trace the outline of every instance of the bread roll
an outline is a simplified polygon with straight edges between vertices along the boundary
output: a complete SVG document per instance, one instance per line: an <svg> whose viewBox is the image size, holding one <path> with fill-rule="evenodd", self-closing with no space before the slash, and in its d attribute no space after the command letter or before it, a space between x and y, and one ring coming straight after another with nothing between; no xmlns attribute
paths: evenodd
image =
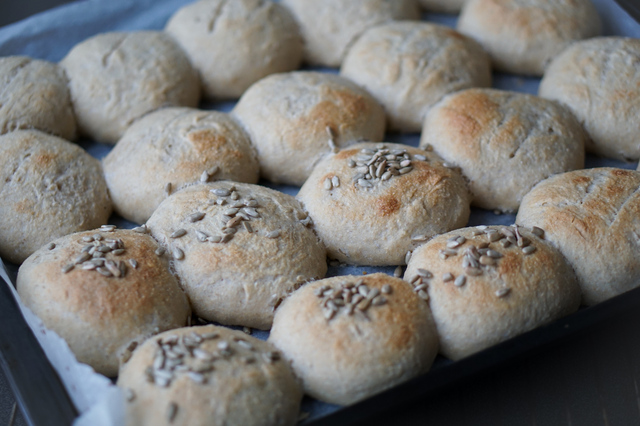
<svg viewBox="0 0 640 426"><path fill-rule="evenodd" d="M330 278L305 285L290 296L277 311L269 341L280 349L302 381L306 394L326 402L343 405L350 405L398 384L427 371L430 367L437 353L437 339L428 304L414 294L409 285L401 280L381 273L364 276L342 276Z"/></svg>
<svg viewBox="0 0 640 426"><path fill-rule="evenodd" d="M167 248L167 255L173 257L173 265L186 290L196 314L205 319L228 325L239 325L262 329L270 328L275 309L283 298L306 282L324 277L327 269L326 250L310 227L311 221L293 197L271 189L255 185L220 181L213 183L190 186L174 194L161 203L147 223L152 235Z"/></svg>
<svg viewBox="0 0 640 426"><path fill-rule="evenodd" d="M593 305L640 286L640 249L638 243L640 239L640 172L613 168L598 168L576 171L554 176L539 183L524 198L516 219L517 223L524 226L537 226L545 229L547 239L562 252L576 272L583 295L582 302L586 305Z"/></svg>
<svg viewBox="0 0 640 426"><path fill-rule="evenodd" d="M385 127L384 110L370 94L347 79L331 74L316 72L293 72L269 76L253 85L242 97L232 112L244 126L257 150L262 177L272 182L300 186L307 179L313 168L324 156L361 140L381 141L384 135Z"/></svg>
<svg viewBox="0 0 640 426"><path fill-rule="evenodd" d="M425 149L431 147L449 163L460 167L469 184L473 197L473 204L482 208L507 212L516 212L523 196L538 182L554 174L584 167L584 149L586 136L580 124L568 109L558 104L532 95L492 89L469 89L447 96L430 110L425 121L420 146Z"/></svg>
<svg viewBox="0 0 640 426"><path fill-rule="evenodd" d="M200 85L197 74L183 51L169 35L155 31L141 31L143 32L121 33L117 32L98 34L76 45L60 63L69 77L71 97L80 133L101 142L115 144L122 136L125 131L135 120L152 111L165 106L197 106L200 95Z"/></svg>
<svg viewBox="0 0 640 426"><path fill-rule="evenodd" d="M406 253L433 236L465 225L469 217L470 194L460 173L444 166L439 157L420 149L398 144L361 143L343 150L319 163L298 194L298 198L313 220L316 231L327 247L329 257L351 264L368 265L404 265Z"/></svg>
<svg viewBox="0 0 640 426"><path fill-rule="evenodd" d="M369 29L353 44L348 52L341 69L341 75L352 80L369 91L385 108L390 129L406 132L419 132L429 109L447 94L471 87L491 86L491 70L489 57L476 42L447 27L423 22L393 22Z"/></svg>
<svg viewBox="0 0 640 426"><path fill-rule="evenodd" d="M459 31L477 40L490 55L495 69L504 72L537 76L541 76L549 62L575 41L600 35L602 25L596 9L589 0L467 0L456 26Z"/></svg>
<svg viewBox="0 0 640 426"><path fill-rule="evenodd" d="M169 107L151 113L134 123L125 133L118 143L103 160L106 181L113 201L115 211L125 218L137 223L145 223L164 198L186 185L215 180L230 180L252 183L258 183L259 167L256 153L247 134L236 121L226 114L212 111L203 111L187 108Z"/></svg>
<svg viewBox="0 0 640 426"><path fill-rule="evenodd" d="M291 426L296 424L302 395L301 387L288 364L274 346L238 331L210 325L202 327L192 327L173 330L154 337L136 350L130 360L121 369L117 384L123 389L128 402L126 406L127 425L217 426L228 425L259 426Z"/></svg>
<svg viewBox="0 0 640 426"><path fill-rule="evenodd" d="M76 121L70 98L67 79L62 69L56 64L41 60L37 60L22 56L0 57L0 125L0 135L18 129L35 129L71 140L76 139Z"/></svg>
<svg viewBox="0 0 640 426"><path fill-rule="evenodd" d="M539 228L531 230L520 227L492 226L475 228L467 228L440 235L414 251L403 278L412 284L420 296L428 299L440 339L440 352L445 356L456 361L479 351L576 311L580 303L580 290L573 271L560 252L549 243L537 236L545 234Z"/></svg>
<svg viewBox="0 0 640 426"><path fill-rule="evenodd" d="M54 239L70 233L94 228L106 223L112 211L112 207L100 163L78 146L62 139L36 130L19 130L0 136L0 191L2 198L0 205L0 253L4 260L19 264L40 247Z"/></svg>
<svg viewBox="0 0 640 426"><path fill-rule="evenodd" d="M640 123L637 118L640 114L640 75L637 71L637 64L640 60L640 40L620 37L603 37L576 43L560 54L549 66L541 82L539 90L540 96L561 102L571 110L584 126L590 137L587 146L587 150L602 156L628 161L640 159L640 143L637 138L640 133Z"/></svg>
<svg viewBox="0 0 640 426"><path fill-rule="evenodd" d="M65 236L38 250L23 263L18 272L17 289L22 302L42 320L45 326L63 337L80 362L87 363L100 373L113 378L117 375L120 361L125 360L136 346L154 334L186 325L190 310L187 298L169 269L167 260L157 255L158 245L150 236L128 230L114 230L111 225L98 229Z"/></svg>
<svg viewBox="0 0 640 426"><path fill-rule="evenodd" d="M291 71L298 68L302 59L304 45L298 26L288 10L279 4L271 1L257 0L201 0L183 6L171 17L165 30L176 39L184 49L192 63L199 72L205 98L210 99L238 98L250 85L264 77L273 73Z"/></svg>

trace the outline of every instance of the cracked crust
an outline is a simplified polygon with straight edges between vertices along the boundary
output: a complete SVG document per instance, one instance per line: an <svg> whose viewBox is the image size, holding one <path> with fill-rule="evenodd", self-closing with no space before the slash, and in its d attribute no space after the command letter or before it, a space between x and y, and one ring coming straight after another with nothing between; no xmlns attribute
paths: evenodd
<svg viewBox="0 0 640 426"><path fill-rule="evenodd" d="M302 37L295 21L287 9L280 4L264 0L206 0L192 3L178 10L167 23L166 29L182 46L200 75L203 87L204 97L210 99L238 98L253 83L270 74L289 71L297 69L302 61L303 47Z"/></svg>
<svg viewBox="0 0 640 426"><path fill-rule="evenodd" d="M524 198L516 220L520 224L527 226L538 226L546 230L546 238L560 250L575 270L583 293L583 304L593 305L629 290L640 286L640 206L640 172L613 168L599 168L571 172L555 176L541 182Z"/></svg>
<svg viewBox="0 0 640 426"><path fill-rule="evenodd" d="M541 76L549 62L575 41L600 35L602 25L596 9L589 0L468 0L463 9L457 24L458 30L478 41L490 55L495 69L518 74Z"/></svg>
<svg viewBox="0 0 640 426"><path fill-rule="evenodd" d="M529 229L519 228L519 235L530 242L529 247L535 247L534 253L526 254L516 243L504 248L503 239L491 243L488 235L473 228L465 228L438 236L414 251L403 278L410 282L421 275L420 268L429 272L433 277L421 281L427 285L429 301L440 339L440 353L455 361L576 311L580 303L580 290L573 271L560 252L548 242L535 236ZM481 266L482 274L474 277L463 266L463 257L470 246L483 247L483 243L490 249L502 254L494 266ZM465 242L453 251L458 253L443 258L442 251L449 250L451 238L465 237ZM503 227L514 231L513 227L490 226L484 229L499 232ZM461 275L467 279L463 285L455 285ZM445 274L451 274L450 279L445 280Z"/></svg>
<svg viewBox="0 0 640 426"><path fill-rule="evenodd" d="M200 182L204 172L213 172L209 180L230 180L249 183L258 183L259 167L256 153L246 132L228 114L185 108L163 108L144 117L132 125L103 161L106 179L116 212L127 219L139 223L144 223L163 200L172 192L176 192L184 186ZM166 191L166 185L170 183L170 192Z"/></svg>
<svg viewBox="0 0 640 426"><path fill-rule="evenodd" d="M152 111L165 106L197 106L200 94L200 85L197 74L178 45L167 34L151 31L128 33L107 33L96 35L75 46L60 63L69 78L69 87L80 133L101 142L115 144L125 131L135 120Z"/></svg>
<svg viewBox="0 0 640 426"><path fill-rule="evenodd" d="M436 155L410 146L395 144L361 143L342 150L320 162L298 193L298 198L313 219L317 233L326 246L329 257L351 264L368 265L404 265L406 253L433 236L465 225L469 217L470 194L459 171L444 167L441 159ZM372 189L361 188L354 180L358 170L349 166L349 160L356 160L362 149L375 150L379 144L390 150L404 149L412 156L413 171L376 184ZM339 179L339 186L329 189L325 188L325 181L333 178ZM427 157L427 161L416 160L415 155ZM420 235L420 240L413 240Z"/></svg>
<svg viewBox="0 0 640 426"><path fill-rule="evenodd" d="M332 152L330 141L338 148L345 147L362 140L379 141L383 139L385 128L384 110L369 93L352 82L336 75L316 72L290 72L270 76L255 84L242 96L232 113L244 126L258 152L262 177L273 182L301 186L319 161Z"/></svg>
<svg viewBox="0 0 640 426"><path fill-rule="evenodd" d="M604 37L580 42L573 45L556 58L550 65L541 82L539 90L540 96L558 101L569 107L584 126L590 137L587 150L600 155L621 160L638 160L640 156L640 144L637 137L640 132L640 123L637 118L640 114L640 104L637 100L640 96L640 40L620 37Z"/></svg>
<svg viewBox="0 0 640 426"><path fill-rule="evenodd" d="M228 325L239 325L262 329L270 328L274 311L281 299L306 282L324 277L327 269L325 249L311 228L300 205L293 197L261 186L225 181L190 186L174 194L162 202L147 223L152 235L175 257L176 249L180 249L183 259L174 258L173 265L185 288L197 315L208 320ZM210 237L224 236L223 226L233 217L239 218L237 214L229 212L235 202L230 196L216 196L210 190L230 190L235 187L239 204L254 199L257 205L247 228L241 223L233 227L236 231L228 242L213 242L200 240L198 231ZM197 221L191 221L188 216L200 211L205 215ZM172 239L171 234L180 229L185 229L186 235ZM217 199L225 199L224 205L215 204ZM280 234L275 237L268 236L275 230Z"/></svg>
<svg viewBox="0 0 640 426"><path fill-rule="evenodd" d="M469 89L447 97L431 109L425 121L420 143L421 148L431 147L448 162L460 167L474 196L473 204L482 208L514 213L518 208L522 199L536 183L552 175L584 167L584 149L586 136L580 124L569 110L554 102L531 95L492 89Z"/></svg>
<svg viewBox="0 0 640 426"><path fill-rule="evenodd" d="M36 130L19 130L0 136L0 196L3 201L0 206L0 253L5 260L19 264L40 247L54 239L74 232L95 228L107 222L112 210L111 202L100 163L78 146L62 139Z"/></svg>
<svg viewBox="0 0 640 426"><path fill-rule="evenodd" d="M356 41L347 54L341 69L341 75L354 81L369 91L385 108L390 129L408 132L419 132L429 109L447 94L471 87L483 87L491 85L491 71L489 58L480 46L474 41L447 27L421 22L396 22L378 26L367 31Z"/></svg>
<svg viewBox="0 0 640 426"><path fill-rule="evenodd" d="M277 311L269 341L281 350L303 382L305 393L326 402L343 405L349 405L394 386L429 370L437 352L437 337L428 305L414 293L406 282L381 273L362 276L341 276L313 282L292 294ZM379 306L371 306L363 313L359 311L350 316L343 309L328 321L323 308L323 299L315 293L324 286L330 286L336 289L343 283L356 284L361 281L371 290L377 290L386 299L386 303ZM390 295L382 292L384 285L389 287Z"/></svg>
<svg viewBox="0 0 640 426"><path fill-rule="evenodd" d="M305 61L311 65L334 67L339 67L350 47L364 31L374 26L394 20L420 20L420 13L418 3L414 0L282 0L283 5L289 8L298 22L305 40Z"/></svg>
<svg viewBox="0 0 640 426"><path fill-rule="evenodd" d="M17 56L0 58L0 116L0 135L19 129L35 129L61 137L68 140L74 140L76 136L76 122L71 103L66 77L61 67L56 64L41 60L35 60L27 57Z"/></svg>

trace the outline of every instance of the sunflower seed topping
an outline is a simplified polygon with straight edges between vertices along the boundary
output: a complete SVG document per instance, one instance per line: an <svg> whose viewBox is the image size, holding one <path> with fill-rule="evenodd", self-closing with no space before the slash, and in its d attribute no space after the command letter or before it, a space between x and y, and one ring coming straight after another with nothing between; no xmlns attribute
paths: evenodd
<svg viewBox="0 0 640 426"><path fill-rule="evenodd" d="M450 273L446 272L448 273L443 274L442 280L445 282L449 282L453 280L454 280L454 276Z"/></svg>
<svg viewBox="0 0 640 426"><path fill-rule="evenodd" d="M502 288L496 291L495 295L500 298L502 298L506 296L510 293L511 290L512 289L504 287L506 288Z"/></svg>
<svg viewBox="0 0 640 426"><path fill-rule="evenodd" d="M178 406L176 403L172 402L168 405L167 409L167 413L166 416L169 423L173 423L177 415L178 410Z"/></svg>
<svg viewBox="0 0 640 426"><path fill-rule="evenodd" d="M159 247L155 250L155 254L158 256L163 256L166 252L166 251L163 247Z"/></svg>
<svg viewBox="0 0 640 426"><path fill-rule="evenodd" d="M402 276L403 268L402 266L398 266L394 271L394 277L400 278Z"/></svg>
<svg viewBox="0 0 640 426"><path fill-rule="evenodd" d="M266 235L268 237L266 238L274 239L279 237L280 236L280 232L279 230L275 230L270 232Z"/></svg>
<svg viewBox="0 0 640 426"><path fill-rule="evenodd" d="M62 272L65 274L69 272L73 269L75 265L71 263L68 264L62 267Z"/></svg>
<svg viewBox="0 0 640 426"><path fill-rule="evenodd" d="M332 182L330 178L326 178L324 182L324 189L327 190L331 190L333 187Z"/></svg>
<svg viewBox="0 0 640 426"><path fill-rule="evenodd" d="M185 229L179 229L170 234L170 238L174 239L179 238L180 238L188 233L187 232Z"/></svg>
<svg viewBox="0 0 640 426"><path fill-rule="evenodd" d="M522 250L523 254L528 255L533 253L536 251L536 247L530 245L528 246L523 248Z"/></svg>
<svg viewBox="0 0 640 426"><path fill-rule="evenodd" d="M540 238L544 238L545 233L544 230L536 226L534 226L533 228L532 226L531 232L536 236Z"/></svg>
<svg viewBox="0 0 640 426"><path fill-rule="evenodd" d="M455 279L454 284L456 287L460 287L464 285L466 282L466 278L464 275L460 275Z"/></svg>

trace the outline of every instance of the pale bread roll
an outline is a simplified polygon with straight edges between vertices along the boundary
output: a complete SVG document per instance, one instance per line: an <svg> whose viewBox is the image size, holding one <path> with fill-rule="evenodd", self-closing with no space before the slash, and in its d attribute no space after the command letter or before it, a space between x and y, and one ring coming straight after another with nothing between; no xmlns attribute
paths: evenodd
<svg viewBox="0 0 640 426"><path fill-rule="evenodd" d="M67 79L62 69L56 64L46 61L33 59L22 56L0 57L0 134L20 129L35 129L61 137L68 140L74 140L76 136L76 121L70 98Z"/></svg>
<svg viewBox="0 0 640 426"><path fill-rule="evenodd" d="M364 33L351 47L346 56L341 69L341 75L352 80L369 91L385 108L390 129L406 132L420 132L427 111L444 96L456 91L472 87L483 87L491 85L491 70L489 57L475 41L449 28L439 25L422 22L394 22L372 28Z"/></svg>
<svg viewBox="0 0 640 426"><path fill-rule="evenodd" d="M152 338L135 351L130 361L122 366L117 385L122 388L127 399L126 410L126 424L133 426L159 426L163 425L180 426L220 426L224 425L261 426L292 426L296 424L302 396L301 387L290 367L273 345L240 332L217 326L210 325L201 327L191 327L168 331Z"/></svg>
<svg viewBox="0 0 640 426"><path fill-rule="evenodd" d="M521 227L493 226L466 228L437 236L414 252L404 275L421 297L428 298L440 339L440 353L455 361L576 311L580 304L580 289L573 271L560 252L548 242L536 236L545 234L539 229L531 230Z"/></svg>
<svg viewBox="0 0 640 426"><path fill-rule="evenodd" d="M298 198L313 220L315 229L326 246L329 257L349 264L370 265L394 265L405 264L405 254L435 235L463 226L467 223L470 212L470 195L461 174L457 171L446 167L438 156L420 149L400 144L389 144L361 143L348 148L320 162L298 193Z"/></svg>
<svg viewBox="0 0 640 426"><path fill-rule="evenodd" d="M91 156L77 145L57 137L35 130L19 130L0 136L0 192L2 199L0 206L0 253L4 260L19 264L43 245L54 239L71 233L94 228L106 223L112 211L112 205L99 161Z"/></svg>
<svg viewBox="0 0 640 426"><path fill-rule="evenodd" d="M173 266L186 290L196 314L202 318L228 325L239 325L262 329L270 328L275 309L283 298L306 282L324 277L327 269L326 251L311 228L311 220L292 196L264 187L226 181L190 186L174 194L161 203L147 223L152 235L167 248L167 255L173 257Z"/></svg>
<svg viewBox="0 0 640 426"><path fill-rule="evenodd" d="M640 142L638 138L640 131L640 101L640 75L637 71L637 64L640 60L640 40L620 37L604 37L575 43L563 52L551 62L541 82L539 89L540 96L559 101L568 107L582 123L590 136L587 146L587 150L600 155L627 161L640 159Z"/></svg>
<svg viewBox="0 0 640 426"><path fill-rule="evenodd" d="M416 296L407 282L380 273L363 276L340 276L314 282L306 285L292 294L277 311L269 341L281 350L301 380L306 394L326 402L343 405L350 405L398 384L427 371L435 358L438 348L437 337L427 302Z"/></svg>
<svg viewBox="0 0 640 426"><path fill-rule="evenodd" d="M142 31L129 33L116 32L99 34L76 45L60 63L68 75L71 97L80 133L101 142L115 144L125 131L135 120L152 111L165 106L185 106L194 107L199 103L200 85L197 73L192 67L186 55L171 37L159 31Z"/></svg>
<svg viewBox="0 0 640 426"><path fill-rule="evenodd" d="M18 273L17 288L21 301L41 319L45 326L64 338L79 361L90 365L99 373L113 378L117 375L120 361L127 359L133 349L149 337L162 331L186 325L190 310L186 296L171 272L167 260L154 253L159 246L150 236L127 230L114 230L110 225L100 229L67 235L38 250L23 263Z"/></svg>
<svg viewBox="0 0 640 426"><path fill-rule="evenodd" d="M640 286L640 172L613 168L598 168L570 172L552 177L539 183L524 198L516 219L517 223L524 226L537 226L545 229L546 239L556 246L567 259L575 271L583 293L582 304L593 305Z"/></svg>
<svg viewBox="0 0 640 426"><path fill-rule="evenodd" d="M244 126L257 150L262 177L272 182L300 186L307 179L313 168L322 158L338 149L362 140L381 141L384 135L385 127L384 110L370 94L347 79L331 74L316 72L293 72L269 76L253 85L240 99L232 113Z"/></svg>
<svg viewBox="0 0 640 426"><path fill-rule="evenodd" d="M303 40L296 23L288 10L279 4L271 1L257 0L200 0L182 7L170 18L165 30L178 41L188 55L193 65L199 72L205 99L217 99L238 98L253 83L270 74L291 71L299 67L303 53Z"/></svg>
<svg viewBox="0 0 640 426"><path fill-rule="evenodd" d="M536 183L554 174L584 168L584 149L586 136L580 124L568 109L554 102L528 94L492 89L470 89L447 96L430 110L425 121L420 144L423 149L431 147L449 163L461 168L463 174L468 180L470 189L473 194L473 204L478 207L505 212L516 212L522 199Z"/></svg>
<svg viewBox="0 0 640 426"><path fill-rule="evenodd" d="M462 10L457 26L459 31L477 40L490 55L495 70L526 75L541 76L549 62L575 41L600 35L602 25L596 9L589 0L468 0Z"/></svg>
<svg viewBox="0 0 640 426"><path fill-rule="evenodd" d="M247 134L236 121L224 113L175 107L162 109L147 115L133 124L103 161L106 181L112 198L115 211L125 218L137 223L144 223L163 200L172 193L190 184L215 180L231 180L250 183L258 183L259 167L256 153Z"/></svg>
<svg viewBox="0 0 640 426"><path fill-rule="evenodd" d="M350 45L367 29L379 24L395 20L420 20L420 11L416 0L282 0L283 5L289 8L298 22L305 41L305 50L304 54L306 62L312 65L318 65L332 67L339 67Z"/></svg>

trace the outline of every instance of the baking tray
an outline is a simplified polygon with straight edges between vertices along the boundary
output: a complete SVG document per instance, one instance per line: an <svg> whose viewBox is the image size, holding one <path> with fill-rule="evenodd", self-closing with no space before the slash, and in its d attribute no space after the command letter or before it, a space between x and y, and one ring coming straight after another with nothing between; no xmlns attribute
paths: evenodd
<svg viewBox="0 0 640 426"><path fill-rule="evenodd" d="M552 354L564 343L571 342L574 336L588 336L606 325L628 320L633 313L640 312L640 288L594 307L583 309L577 313L554 323L529 332L460 361L452 362L439 357L429 373L353 406L345 408L325 404L306 398L302 410L312 413L312 417L303 423L314 425L378 424L381 419L393 419L393 424L402 424L398 413L405 413L446 392L454 392L470 380L492 374L508 365L517 365L541 354ZM68 425L77 412L70 401L56 374L47 362L44 354L18 312L11 293L4 291L0 298L0 361L28 423L35 425ZM640 26L626 17L611 0L595 1L604 23L604 33L640 36ZM144 0L128 7L128 19L123 23L106 21L104 27L96 26L95 31L140 29L147 28L160 29L166 20L166 16L155 11L154 24L146 22L141 26L135 19L136 13L154 13L152 2ZM494 74L494 87L532 93L537 93L538 79L502 74ZM44 53L51 40L35 46L6 43L12 51L2 51L2 32L0 28L0 55L13 54L26 54L56 61L61 57L47 57ZM502 223L513 223L514 215L496 215L491 212L474 209L469 225ZM391 274L394 268L347 268L331 266L327 275L383 271ZM79 141L80 145L93 155L101 159L110 150L110 146L89 141ZM588 156L587 167L612 166L635 168L637 164L625 163ZM388 134L387 140L417 146L419 135ZM426 20L454 26L456 18L450 15L426 14ZM64 7L42 15L36 19L58 19L67 15L69 9ZM230 110L234 103L203 104L204 109ZM110 222L122 227L132 227L130 223L114 216ZM298 188L277 186L262 183L294 195ZM183 2L170 0L164 3L176 8ZM15 275L16 265L7 265L10 275ZM83 39L91 34L82 34Z"/></svg>

